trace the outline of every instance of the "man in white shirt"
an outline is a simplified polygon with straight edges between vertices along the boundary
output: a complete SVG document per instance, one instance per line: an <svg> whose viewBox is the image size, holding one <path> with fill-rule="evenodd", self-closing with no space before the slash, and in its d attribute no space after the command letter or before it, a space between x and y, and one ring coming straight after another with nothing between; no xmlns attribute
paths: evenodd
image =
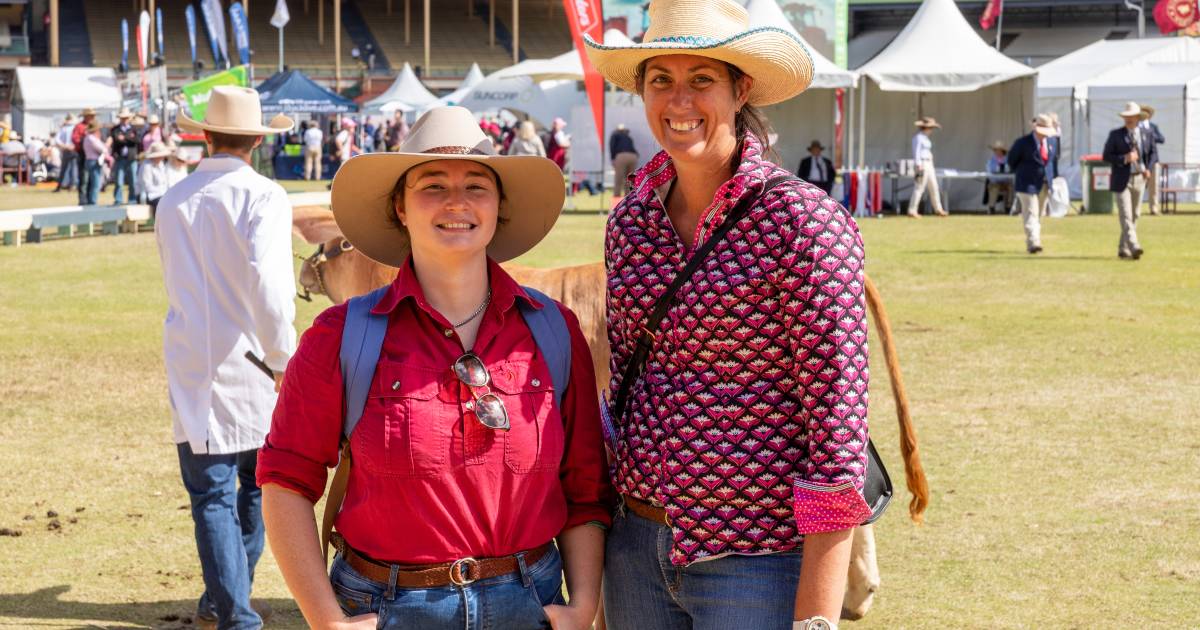
<svg viewBox="0 0 1200 630"><path fill-rule="evenodd" d="M321 179L322 173L322 156L323 134L316 121L310 120L303 135L305 174L305 180Z"/></svg>
<svg viewBox="0 0 1200 630"><path fill-rule="evenodd" d="M78 185L79 175L78 171L77 156L75 152L75 146L72 140L72 133L77 122L76 116L72 113L68 114L53 140L53 144L59 149L62 160L62 166L55 192L65 189L69 190Z"/></svg>
<svg viewBox="0 0 1200 630"><path fill-rule="evenodd" d="M354 143L354 135L357 124L352 118L342 118L341 129L335 137L335 146L339 160L343 163L350 159L355 154Z"/></svg>
<svg viewBox="0 0 1200 630"><path fill-rule="evenodd" d="M930 137L934 129L940 129L941 125L932 117L927 116L917 120L914 124L919 130L912 139L912 150L917 172L913 191L908 208L908 216L919 218L919 205L924 192L928 189L931 204L936 215L947 216L947 212L942 207L939 188L933 163L932 144Z"/></svg>
<svg viewBox="0 0 1200 630"><path fill-rule="evenodd" d="M204 122L179 114L179 124L184 130L204 133L209 155L194 172L162 195L157 209L156 232L169 306L164 325L164 350L175 438L183 480L190 499L205 588L196 615L203 622L237 630L261 628L262 619L249 603L254 570L263 548L261 493L254 480L257 455L269 425L283 371L295 347L290 205L281 186L255 172L249 163L264 134L289 131L293 122L280 114L264 127L256 90L221 85L213 89ZM274 374L273 379L248 360L248 353L260 358Z"/></svg>

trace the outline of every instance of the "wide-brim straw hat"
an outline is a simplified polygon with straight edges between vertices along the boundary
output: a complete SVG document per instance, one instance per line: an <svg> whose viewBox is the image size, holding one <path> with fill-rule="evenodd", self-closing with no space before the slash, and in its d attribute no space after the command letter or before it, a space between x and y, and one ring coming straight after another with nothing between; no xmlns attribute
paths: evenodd
<svg viewBox="0 0 1200 630"><path fill-rule="evenodd" d="M172 153L168 156L175 159L186 163L190 161L190 156L186 149L182 147L176 147Z"/></svg>
<svg viewBox="0 0 1200 630"><path fill-rule="evenodd" d="M1058 135L1058 131L1054 124L1054 122L1048 114L1038 114L1031 122L1034 128L1037 133L1044 136L1053 137Z"/></svg>
<svg viewBox="0 0 1200 630"><path fill-rule="evenodd" d="M1008 146L1001 141L996 139L990 146L992 150L1008 152Z"/></svg>
<svg viewBox="0 0 1200 630"><path fill-rule="evenodd" d="M133 112L126 107L124 107L118 112L117 117L118 119L133 118Z"/></svg>
<svg viewBox="0 0 1200 630"><path fill-rule="evenodd" d="M805 44L788 30L772 27L749 28L747 9L732 0L651 0L649 7L650 24L640 45L608 46L584 36L586 52L592 64L608 81L629 92L637 92L637 69L641 63L655 56L682 54L701 56L729 63L754 79L746 102L755 106L769 105L787 100L804 91L813 80L813 62Z"/></svg>
<svg viewBox="0 0 1200 630"><path fill-rule="evenodd" d="M174 153L175 149L161 142L156 141L151 144L147 152L142 155L143 159L163 158L171 156Z"/></svg>
<svg viewBox="0 0 1200 630"><path fill-rule="evenodd" d="M150 114L146 120L147 124L153 125L157 124L161 124L160 117L156 114Z"/></svg>
<svg viewBox="0 0 1200 630"><path fill-rule="evenodd" d="M96 116L96 110L91 107L86 107L82 109L80 116Z"/></svg>
<svg viewBox="0 0 1200 630"><path fill-rule="evenodd" d="M391 196L397 180L412 168L426 162L444 160L465 160L478 162L492 169L499 177L504 193L499 209L500 222L487 250L489 256L500 263L522 255L540 242L554 225L561 213L565 195L562 172L553 161L539 156L509 156L496 154L492 141L482 131L469 110L459 106L432 108L415 123L397 153L370 153L353 157L339 168L332 183L331 204L336 222L346 239L363 254L385 265L399 267L405 263L410 250L409 235L396 227Z"/></svg>
<svg viewBox="0 0 1200 630"><path fill-rule="evenodd" d="M1126 103L1125 107L1118 115L1122 117L1135 116L1139 116L1142 110L1138 103L1130 101Z"/></svg>
<svg viewBox="0 0 1200 630"><path fill-rule="evenodd" d="M1149 105L1143 104L1139 104L1140 111L1140 115L1143 120L1152 118L1156 111L1154 107Z"/></svg>
<svg viewBox="0 0 1200 630"><path fill-rule="evenodd" d="M259 93L254 89L236 86L216 86L212 90L203 121L196 121L183 112L178 113L178 126L186 131L195 132L208 131L232 135L250 135L257 136L284 132L293 128L293 119L278 113L267 125L263 125Z"/></svg>
<svg viewBox="0 0 1200 630"><path fill-rule="evenodd" d="M914 122L914 126L922 129L929 128L936 128L940 130L941 126L934 117L926 116Z"/></svg>

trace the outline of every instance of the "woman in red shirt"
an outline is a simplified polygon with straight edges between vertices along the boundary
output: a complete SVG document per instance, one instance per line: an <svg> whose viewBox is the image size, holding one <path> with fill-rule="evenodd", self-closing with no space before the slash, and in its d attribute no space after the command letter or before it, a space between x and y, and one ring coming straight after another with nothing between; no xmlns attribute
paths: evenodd
<svg viewBox="0 0 1200 630"><path fill-rule="evenodd" d="M598 604L604 540L615 496L607 477L590 353L573 312L556 303L568 326L571 352L570 379L558 405L550 369L519 308L543 308L496 264L530 250L553 226L563 203L562 175L551 161L538 156L499 156L466 109L450 107L431 110L415 124L399 153L362 155L347 162L334 179L332 197L336 218L347 239L366 256L401 269L371 312L388 316L387 330L363 412L349 439L351 465L343 504L335 520L338 554L327 578L312 510L325 488L326 469L337 464L345 401L339 355L346 305L335 306L322 313L303 337L288 369L257 471L267 532L280 568L308 623L315 628L588 628ZM563 569L571 603L562 605Z"/></svg>

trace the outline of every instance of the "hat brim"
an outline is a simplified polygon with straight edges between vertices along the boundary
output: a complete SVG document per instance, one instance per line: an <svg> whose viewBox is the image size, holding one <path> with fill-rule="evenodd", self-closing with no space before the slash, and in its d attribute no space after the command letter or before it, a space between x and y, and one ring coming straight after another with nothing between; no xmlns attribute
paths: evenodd
<svg viewBox="0 0 1200 630"><path fill-rule="evenodd" d="M562 172L553 161L539 156L503 156L408 153L373 153L356 156L344 163L337 172L332 183L331 204L335 220L343 234L354 247L373 260L392 267L402 267L410 252L409 236L398 229L393 222L394 210L391 204L391 194L397 180L411 168L427 162L445 160L466 160L479 162L493 169L500 178L505 198L500 204L499 215L503 219L487 249L488 255L498 262L508 261L527 252L540 242L553 227L562 211L565 194Z"/></svg>
<svg viewBox="0 0 1200 630"><path fill-rule="evenodd" d="M928 124L923 121L916 121L913 126L922 129L931 128L939 129L943 127L938 123Z"/></svg>
<svg viewBox="0 0 1200 630"><path fill-rule="evenodd" d="M1117 114L1121 117L1125 117L1140 116L1141 114L1141 110L1135 111L1129 110L1125 110Z"/></svg>
<svg viewBox="0 0 1200 630"><path fill-rule="evenodd" d="M1051 137L1056 137L1059 135L1059 131L1056 128L1052 127L1035 126L1034 128L1037 133L1044 136Z"/></svg>
<svg viewBox="0 0 1200 630"><path fill-rule="evenodd" d="M145 159L164 158L169 157L175 153L172 151L167 151L165 152L150 152L144 153L141 157Z"/></svg>
<svg viewBox="0 0 1200 630"><path fill-rule="evenodd" d="M177 118L177 123L180 128L189 132L197 132L208 131L230 135L251 135L255 136L273 134L291 130L294 125L293 119L282 115L275 116L268 125L261 125L253 127L228 127L210 124L192 119L180 111Z"/></svg>
<svg viewBox="0 0 1200 630"><path fill-rule="evenodd" d="M806 90L812 82L814 72L812 59L805 45L792 34L782 29L770 27L752 29L723 40L697 42L693 41L663 41L625 46L605 46L584 35L586 54L593 65L606 80L629 92L637 93L636 75L638 66L651 57L676 54L688 54L716 59L734 65L754 80L746 102L755 106L771 105L787 100Z"/></svg>

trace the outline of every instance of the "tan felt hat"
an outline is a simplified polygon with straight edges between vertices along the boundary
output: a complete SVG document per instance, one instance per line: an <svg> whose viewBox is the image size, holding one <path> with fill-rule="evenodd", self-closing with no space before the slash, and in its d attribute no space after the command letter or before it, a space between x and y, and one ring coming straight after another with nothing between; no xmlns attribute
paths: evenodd
<svg viewBox="0 0 1200 630"><path fill-rule="evenodd" d="M805 44L789 31L773 27L750 28L747 10L734 0L651 0L649 7L650 25L643 37L643 43L623 46L608 46L584 36L587 55L594 66L608 81L629 92L637 92L636 71L642 62L655 56L685 54L707 57L732 64L754 79L748 98L749 104L757 106L774 104L791 98L807 89L813 79L813 62Z"/></svg>
<svg viewBox="0 0 1200 630"><path fill-rule="evenodd" d="M1001 141L996 139L990 146L991 150L1008 152L1008 146Z"/></svg>
<svg viewBox="0 0 1200 630"><path fill-rule="evenodd" d="M504 221L498 226L486 253L497 261L503 262L520 256L541 241L554 225L562 211L565 194L562 172L552 160L538 156L508 156L496 154L492 141L485 135L469 110L460 106L433 108L416 121L397 153L370 153L353 157L339 168L332 183L331 204L336 222L349 242L365 255L385 265L399 267L406 261L410 248L408 234L395 226L391 194L398 179L410 169L422 163L441 160L466 160L478 162L491 168L499 177L505 197L500 203L499 215Z"/></svg>
<svg viewBox="0 0 1200 630"><path fill-rule="evenodd" d="M163 158L171 156L174 152L174 148L158 141L151 144L147 152L142 155L143 159Z"/></svg>
<svg viewBox="0 0 1200 630"><path fill-rule="evenodd" d="M1042 136L1053 137L1060 135L1057 129L1054 125L1054 122L1050 116L1046 114L1038 114L1031 122L1036 132Z"/></svg>
<svg viewBox="0 0 1200 630"><path fill-rule="evenodd" d="M279 133L293 129L293 119L278 113L267 126L262 125L262 115L259 94L255 89L236 86L217 86L212 89L203 122L194 120L181 111L178 115L178 126L186 131L195 132L208 131L233 135L251 135L256 136Z"/></svg>
<svg viewBox="0 0 1200 630"><path fill-rule="evenodd" d="M922 129L929 128L936 128L940 129L941 125L936 120L936 119L930 116L926 116L914 122L914 126Z"/></svg>
<svg viewBox="0 0 1200 630"><path fill-rule="evenodd" d="M1154 107L1146 104L1139 104L1140 110L1140 115L1143 120L1149 119L1153 117L1156 111Z"/></svg>
<svg viewBox="0 0 1200 630"><path fill-rule="evenodd" d="M1117 114L1122 117L1135 116L1139 116L1141 113L1141 107L1135 102L1131 101L1126 103L1124 110Z"/></svg>

